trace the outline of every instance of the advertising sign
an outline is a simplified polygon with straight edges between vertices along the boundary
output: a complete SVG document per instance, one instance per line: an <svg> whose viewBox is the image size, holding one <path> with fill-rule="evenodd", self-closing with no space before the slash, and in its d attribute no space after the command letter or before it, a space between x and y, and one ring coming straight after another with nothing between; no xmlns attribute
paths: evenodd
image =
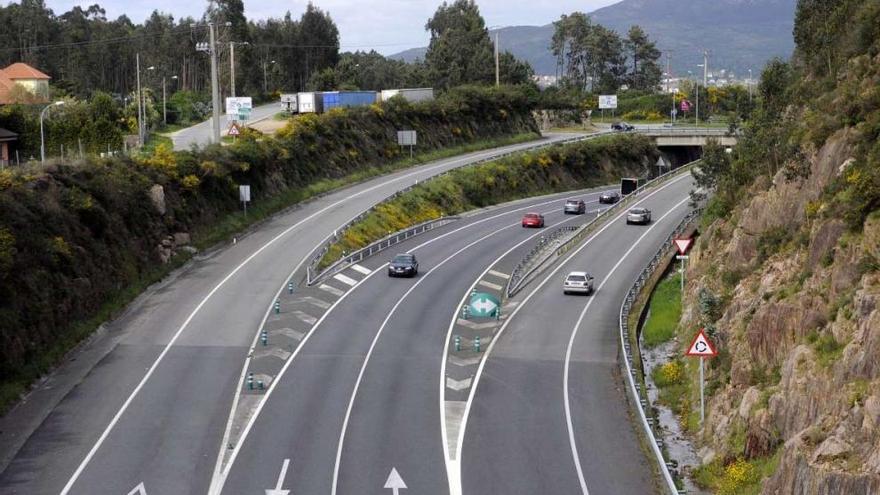
<svg viewBox="0 0 880 495"><path fill-rule="evenodd" d="M598 100L598 105L599 109L617 109L617 95L599 95Z"/></svg>

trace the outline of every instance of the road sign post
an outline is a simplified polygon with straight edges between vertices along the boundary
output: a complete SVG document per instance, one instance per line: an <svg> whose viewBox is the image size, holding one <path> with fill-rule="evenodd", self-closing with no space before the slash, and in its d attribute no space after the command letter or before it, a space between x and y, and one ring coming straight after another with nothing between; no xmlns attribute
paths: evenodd
<svg viewBox="0 0 880 495"><path fill-rule="evenodd" d="M705 416L704 381L704 361L705 357L713 357L717 355L717 351L706 335L704 329L701 329L692 342L685 356L700 357L699 377L700 385L700 424L703 424Z"/></svg>
<svg viewBox="0 0 880 495"><path fill-rule="evenodd" d="M688 259L687 253L693 242L693 238L674 238L673 242L679 252L675 259L681 260L681 292L684 293L685 281L685 263Z"/></svg>
<svg viewBox="0 0 880 495"><path fill-rule="evenodd" d="M247 213L247 205L251 200L251 196L250 185L240 185L239 188L240 200L243 204L243 206L245 217Z"/></svg>
<svg viewBox="0 0 880 495"><path fill-rule="evenodd" d="M417 131L413 130L406 130L397 132L398 146L410 146L410 157L413 158L413 148L417 143Z"/></svg>

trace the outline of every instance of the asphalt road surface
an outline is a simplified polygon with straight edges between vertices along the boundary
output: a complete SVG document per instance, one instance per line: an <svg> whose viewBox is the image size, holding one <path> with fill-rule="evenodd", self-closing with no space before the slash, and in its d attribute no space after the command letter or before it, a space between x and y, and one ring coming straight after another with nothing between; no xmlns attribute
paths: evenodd
<svg viewBox="0 0 880 495"><path fill-rule="evenodd" d="M0 476L0 494L127 494L141 482L151 494L200 494L208 491L243 362L270 303L293 269L335 229L366 208L411 183L482 158L492 150L440 161L379 178L322 197L274 218L235 243L201 257L138 299L127 311L71 357L23 403L0 421L4 459L10 461ZM321 416L306 417L287 415L288 422L305 421L317 430L324 422ZM324 388L307 393L331 393L333 385L327 380ZM325 353L337 353L329 336ZM322 440L335 447L338 438L333 435ZM535 143L505 147L509 150L529 148ZM350 333L360 339L358 328L351 327ZM328 373L338 371L324 362ZM571 135L556 135L551 139L565 139ZM312 344L320 344L321 332ZM300 472L295 464L290 475ZM378 305L367 304L365 312ZM301 376L292 369L291 378ZM353 423L353 432L361 430Z"/></svg>
<svg viewBox="0 0 880 495"><path fill-rule="evenodd" d="M195 145L200 147L211 143L212 137L212 128L211 119L210 119L193 126L185 128L175 132L170 135L175 150L185 150ZM273 115L281 111L280 103L275 102L268 104L254 107L251 114L251 121L259 120L265 118L272 118ZM225 114L222 114L220 120L221 136L226 136L229 125Z"/></svg>

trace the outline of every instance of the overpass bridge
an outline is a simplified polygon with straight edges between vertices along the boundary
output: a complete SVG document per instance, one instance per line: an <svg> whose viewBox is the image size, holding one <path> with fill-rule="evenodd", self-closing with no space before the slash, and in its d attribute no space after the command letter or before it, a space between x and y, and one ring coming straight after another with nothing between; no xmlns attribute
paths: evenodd
<svg viewBox="0 0 880 495"><path fill-rule="evenodd" d="M637 127L635 131L655 139L658 147L662 148L667 147L704 147L709 139L713 139L723 146L733 146L737 144L737 135L729 133L728 129L710 128L701 128L697 127L689 128L655 127Z"/></svg>

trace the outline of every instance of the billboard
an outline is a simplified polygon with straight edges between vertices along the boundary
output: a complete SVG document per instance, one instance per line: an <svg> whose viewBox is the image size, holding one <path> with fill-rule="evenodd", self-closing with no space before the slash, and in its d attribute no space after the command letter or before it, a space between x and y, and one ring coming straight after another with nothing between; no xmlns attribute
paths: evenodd
<svg viewBox="0 0 880 495"><path fill-rule="evenodd" d="M617 95L599 95L598 100L598 109L617 109Z"/></svg>
<svg viewBox="0 0 880 495"><path fill-rule="evenodd" d="M251 97L227 97L225 101L225 108L227 116L227 119L242 121L249 119L251 111L253 107Z"/></svg>

